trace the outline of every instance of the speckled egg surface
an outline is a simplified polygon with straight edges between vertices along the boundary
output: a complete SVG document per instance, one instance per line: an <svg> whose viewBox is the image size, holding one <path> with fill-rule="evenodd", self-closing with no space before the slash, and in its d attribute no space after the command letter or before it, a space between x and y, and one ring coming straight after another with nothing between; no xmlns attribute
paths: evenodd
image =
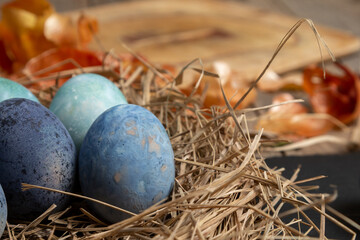
<svg viewBox="0 0 360 240"><path fill-rule="evenodd" d="M20 84L11 80L0 77L0 102L11 98L24 98L32 100L36 102L40 102L38 100L30 91Z"/></svg>
<svg viewBox="0 0 360 240"><path fill-rule="evenodd" d="M96 74L80 74L68 80L59 90L54 97L50 106L50 110L56 114L68 130L75 144L78 151L87 131L98 116L110 107L120 104L128 103L121 91L116 86L116 85L106 78Z"/></svg>
<svg viewBox="0 0 360 240"><path fill-rule="evenodd" d="M7 215L7 208L6 199L2 188L0 184L0 239L2 235L6 225Z"/></svg>
<svg viewBox="0 0 360 240"><path fill-rule="evenodd" d="M68 197L65 195L37 189L25 191L21 191L21 183L26 183L48 187L66 191L71 191L74 184L75 176L75 159L76 153L75 146L67 130L58 118L46 108L40 104L30 100L18 98L1 101L0 103L0 182L6 195L8 207L8 215L9 219L25 219L29 220L39 216L43 212L54 203L61 209L67 203Z"/></svg>
<svg viewBox="0 0 360 240"><path fill-rule="evenodd" d="M81 189L85 195L110 203L134 213L139 213L159 201L167 198L171 191L174 181L175 174L174 155L168 135L159 120L149 111L139 106L130 104L123 104L111 108L99 116L88 131L81 148L79 158L79 172ZM101 205L90 203L94 211L101 217L110 222L119 221L131 216Z"/></svg>

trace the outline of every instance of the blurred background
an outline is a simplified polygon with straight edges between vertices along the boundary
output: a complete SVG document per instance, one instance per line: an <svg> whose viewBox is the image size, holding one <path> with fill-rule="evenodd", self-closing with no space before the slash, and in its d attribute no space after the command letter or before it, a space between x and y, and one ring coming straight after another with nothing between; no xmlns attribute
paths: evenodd
<svg viewBox="0 0 360 240"><path fill-rule="evenodd" d="M296 19L305 18L311 19L316 25L318 24L338 29L345 32L348 32L357 36L360 36L360 29L359 25L360 21L360 0L345 0L341 1L335 0L304 0L300 1L294 0L226 0L222 2L233 2L251 6L268 11L292 16ZM80 0L76 1L66 0L52 0L51 2L59 12L70 11L78 9L84 9L105 4L117 2L131 2L127 0ZM351 67L354 71L359 72L360 60L356 53L351 56L343 59L347 65Z"/></svg>
<svg viewBox="0 0 360 240"><path fill-rule="evenodd" d="M350 31L360 36L360 28L356 26L360 19L360 0L345 0L341 1L335 0L305 0L301 1L291 0L226 0L247 4L280 13L292 15L298 17L311 18L314 22L328 25ZM69 0L49 0L55 7L57 11L62 12L69 11L111 3L118 2L126 2L130 0L75 0L77 1ZM1 5L10 1L8 0L0 0Z"/></svg>
<svg viewBox="0 0 360 240"><path fill-rule="evenodd" d="M305 0L301 1L291 0L225 0L224 2L233 2L247 5L275 13L283 14L294 17L294 19L307 18L311 19L316 25L323 25L338 29L345 32L348 32L357 36L360 36L360 27L358 26L360 21L360 0L345 0L341 1L333 0ZM128 0L79 0L75 1L69 0L48 0L58 12L65 12L83 10L111 3L128 2L136 2L137 0L130 1ZM357 57L352 54L351 58L344 59L349 66L354 70L358 72L359 70L359 61ZM11 0L0 0L0 6L9 1ZM206 2L207 0L202 1Z"/></svg>
<svg viewBox="0 0 360 240"><path fill-rule="evenodd" d="M226 0L243 3L281 13L288 14L299 17L311 18L315 22L325 24L344 29L349 29L354 33L360 35L360 28L357 27L357 24L360 20L360 0L345 0L341 1L333 0L305 0L301 1L291 0ZM109 3L120 2L125 2L130 0L78 0L74 1L70 0L49 0L55 7L57 11L61 12L87 8ZM0 5L10 1L8 0L0 0Z"/></svg>

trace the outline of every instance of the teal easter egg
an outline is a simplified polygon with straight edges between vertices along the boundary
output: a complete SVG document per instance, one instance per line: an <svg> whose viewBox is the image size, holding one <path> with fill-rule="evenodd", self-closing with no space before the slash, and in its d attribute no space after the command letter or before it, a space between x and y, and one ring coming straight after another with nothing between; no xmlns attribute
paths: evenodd
<svg viewBox="0 0 360 240"><path fill-rule="evenodd" d="M0 77L0 102L8 99L15 98L23 98L31 100L39 103L38 99L26 88L20 84L11 80L4 78Z"/></svg>
<svg viewBox="0 0 360 240"><path fill-rule="evenodd" d="M61 120L69 132L75 144L78 151L87 132L91 125L99 115L111 107L120 104L127 104L127 100L123 94L115 84L103 76L96 74L87 73L78 75L68 80L59 90L54 97L50 106L50 110Z"/></svg>

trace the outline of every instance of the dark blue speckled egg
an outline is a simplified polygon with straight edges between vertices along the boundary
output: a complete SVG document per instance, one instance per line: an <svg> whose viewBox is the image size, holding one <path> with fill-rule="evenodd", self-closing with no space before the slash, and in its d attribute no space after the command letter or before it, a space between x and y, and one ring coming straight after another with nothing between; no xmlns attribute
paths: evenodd
<svg viewBox="0 0 360 240"><path fill-rule="evenodd" d="M2 235L6 225L7 215L7 208L6 199L2 188L0 184L0 239Z"/></svg>
<svg viewBox="0 0 360 240"><path fill-rule="evenodd" d="M169 196L174 183L175 171L173 150L168 135L159 120L151 112L140 106L129 104L122 104L109 109L99 116L92 125L86 135L80 150L79 161L79 174L81 189L85 195L120 207L134 213L138 213ZM95 213L109 222L116 222L129 217L129 215L95 203L90 203Z"/></svg>
<svg viewBox="0 0 360 240"><path fill-rule="evenodd" d="M65 191L71 191L73 187L75 178L76 164L75 160L76 152L74 143L69 133L59 119L51 112L46 108L40 104L30 100L21 98L16 98L3 101L0 105L0 182L6 195L8 207L8 219L32 219L38 216L54 203L60 208L66 205L69 198L65 195L48 191L36 189L21 191L21 183L26 183L43 186Z"/></svg>

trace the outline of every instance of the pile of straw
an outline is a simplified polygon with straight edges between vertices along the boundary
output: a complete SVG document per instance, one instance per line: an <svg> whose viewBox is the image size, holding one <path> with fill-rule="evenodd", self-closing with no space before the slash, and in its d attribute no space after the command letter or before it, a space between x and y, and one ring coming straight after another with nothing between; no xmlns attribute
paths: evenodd
<svg viewBox="0 0 360 240"><path fill-rule="evenodd" d="M300 181L296 181L300 168L288 179L282 176L283 169L270 169L261 153L261 145L267 141L262 136L262 130L254 133L248 129L247 115L257 109L235 110L231 106L202 109L201 97L194 94L187 96L181 93L176 86L182 81L183 71L194 71L193 62L180 71L178 76L174 76L161 70L134 54L144 64L135 68L131 66L124 68L120 62L119 72L106 66L77 69L71 72L57 73L56 77L77 74L81 72L93 72L103 74L113 80L122 91L130 103L141 105L153 112L161 121L169 134L175 155L176 171L175 187L168 199L124 221L109 225L90 213L83 196L74 194L79 199L66 209L58 212L54 206L32 222L8 223L3 239L146 239L296 239L325 238L325 219L330 220L355 237L355 233L348 225L358 226L326 204L335 199L336 194L311 194L312 187L302 187L301 184L321 177ZM41 101L47 106L58 89L55 85L48 89L36 93ZM307 209L313 209L320 217L321 221L316 223L307 214ZM217 78L215 73L208 73L201 70L201 60L195 70ZM24 191L43 187L24 184ZM57 190L43 188L45 192Z"/></svg>

